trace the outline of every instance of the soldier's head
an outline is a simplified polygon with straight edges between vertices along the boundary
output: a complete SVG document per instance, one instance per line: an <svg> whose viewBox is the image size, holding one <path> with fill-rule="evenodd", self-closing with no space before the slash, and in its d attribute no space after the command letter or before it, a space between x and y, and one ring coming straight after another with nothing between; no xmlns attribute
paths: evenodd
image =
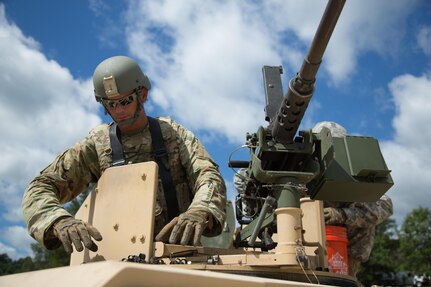
<svg viewBox="0 0 431 287"><path fill-rule="evenodd" d="M342 126L335 122L322 121L324 122L320 122L315 125L312 130L315 133L319 133L322 129L324 127L328 128L330 131L332 136L335 137L344 137L348 134L347 133L346 129Z"/></svg>
<svg viewBox="0 0 431 287"><path fill-rule="evenodd" d="M152 87L148 77L142 71L138 64L131 58L124 56L114 56L103 61L97 66L94 72L93 77L94 92L96 100L104 106L106 112L110 114L114 121L120 125L127 125L133 123L138 118L142 108L142 103L146 100L148 91Z"/></svg>

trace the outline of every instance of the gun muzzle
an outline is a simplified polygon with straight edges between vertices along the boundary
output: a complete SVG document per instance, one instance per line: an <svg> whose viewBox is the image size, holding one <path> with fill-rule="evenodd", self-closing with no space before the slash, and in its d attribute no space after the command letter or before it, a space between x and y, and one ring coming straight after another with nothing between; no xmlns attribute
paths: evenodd
<svg viewBox="0 0 431 287"><path fill-rule="evenodd" d="M307 54L300 70L297 74L289 83L288 90L273 121L271 133L275 141L283 143L292 143L312 96L314 92L315 78L328 43L343 8L345 0L330 0L327 5L325 11Z"/></svg>

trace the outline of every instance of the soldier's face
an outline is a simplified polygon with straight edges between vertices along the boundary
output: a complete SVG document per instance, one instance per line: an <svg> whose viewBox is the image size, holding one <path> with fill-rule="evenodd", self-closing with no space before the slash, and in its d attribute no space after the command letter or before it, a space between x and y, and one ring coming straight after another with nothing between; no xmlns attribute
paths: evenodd
<svg viewBox="0 0 431 287"><path fill-rule="evenodd" d="M103 100L105 106L112 117L116 122L120 122L128 119L132 117L136 111L138 102L136 93L134 91L121 95L111 98L108 100Z"/></svg>

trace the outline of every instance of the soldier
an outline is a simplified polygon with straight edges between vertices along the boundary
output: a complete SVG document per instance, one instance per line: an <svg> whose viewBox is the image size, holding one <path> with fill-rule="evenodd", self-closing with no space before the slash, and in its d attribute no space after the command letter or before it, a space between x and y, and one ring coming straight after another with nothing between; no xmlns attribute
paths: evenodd
<svg viewBox="0 0 431 287"><path fill-rule="evenodd" d="M349 275L356 277L360 264L367 261L373 247L375 231L375 226L386 220L393 212L392 200L387 195L383 195L377 202L324 202L324 214L325 224L330 225L336 225L345 226L347 230L348 244L348 255ZM313 129L314 134L320 132L323 126L329 128L333 137L343 137L347 135L345 128L334 122L320 122ZM239 169L239 175L235 173L234 180L235 187L240 193L247 187L243 178L248 178L247 169Z"/></svg>
<svg viewBox="0 0 431 287"><path fill-rule="evenodd" d="M93 81L96 100L101 103L114 122L110 124L103 124L92 129L87 137L62 153L30 183L23 197L22 206L24 217L28 226L29 234L49 250L63 245L68 254L73 251L72 243L77 251L83 251L83 245L93 251L97 251L97 246L92 239L99 241L103 238L96 228L70 215L61 205L73 199L88 188L89 184L97 182L105 170L113 165L129 164L156 160L159 164L159 188L156 201L155 228L156 240L172 243L199 245L201 234L205 231L218 231L225 221L226 187L217 165L197 138L191 132L168 117L152 118L147 115L144 107L151 85L148 78L133 59L123 56L117 56L106 59L97 66L93 75Z"/></svg>
<svg viewBox="0 0 431 287"><path fill-rule="evenodd" d="M349 275L356 277L360 264L367 261L370 255L374 242L375 230L375 226L383 222L392 215L393 211L392 201L387 195L383 195L377 202L324 202L324 212L325 224L330 225L336 225L345 226L347 230L348 244L348 255ZM333 137L345 137L347 133L346 129L340 125L334 122L319 122L313 129L314 134L320 132L323 127L327 127L330 130Z"/></svg>

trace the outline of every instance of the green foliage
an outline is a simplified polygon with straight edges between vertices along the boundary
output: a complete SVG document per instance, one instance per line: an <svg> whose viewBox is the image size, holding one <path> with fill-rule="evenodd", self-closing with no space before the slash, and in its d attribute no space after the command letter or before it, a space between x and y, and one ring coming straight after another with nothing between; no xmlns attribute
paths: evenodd
<svg viewBox="0 0 431 287"><path fill-rule="evenodd" d="M396 273L410 272L414 274L431 274L431 237L431 211L427 208L419 207L411 211L406 217L399 231L394 219L389 219L385 222L377 226L374 246L368 262L362 264L357 278L366 286L374 284L385 285L391 284L384 281L395 277Z"/></svg>
<svg viewBox="0 0 431 287"><path fill-rule="evenodd" d="M416 273L424 273L431 274L431 260L430 262L431 254L431 211L427 208L419 207L421 208L414 209L411 213L407 215L402 225L400 237L400 251L404 259L401 263L401 267L404 270L410 270Z"/></svg>
<svg viewBox="0 0 431 287"><path fill-rule="evenodd" d="M51 251L46 250L41 246L36 243L31 246L34 253L34 258L29 257L21 258L17 260L13 260L6 254L0 254L0 275L5 275L38 270L57 267L69 265L70 258L68 254L61 248Z"/></svg>
<svg viewBox="0 0 431 287"><path fill-rule="evenodd" d="M6 253L2 254L0 254L0 275L12 274L10 272L12 261Z"/></svg>
<svg viewBox="0 0 431 287"><path fill-rule="evenodd" d="M357 275L359 280L366 286L369 286L378 282L382 284L382 276L384 273L388 274L397 270L397 266L401 256L397 251L399 247L398 231L396 221L391 218L376 227L375 239L372 252L368 261L360 266L360 269Z"/></svg>
<svg viewBox="0 0 431 287"><path fill-rule="evenodd" d="M0 254L0 275L4 275L30 271L35 270L35 266L34 263L30 257L21 258L15 261L14 261L6 254Z"/></svg>
<svg viewBox="0 0 431 287"><path fill-rule="evenodd" d="M64 248L59 248L55 250L47 250L40 245L34 242L31 246L34 256L35 270L37 270L65 266L69 265L70 260L70 256L65 252Z"/></svg>

